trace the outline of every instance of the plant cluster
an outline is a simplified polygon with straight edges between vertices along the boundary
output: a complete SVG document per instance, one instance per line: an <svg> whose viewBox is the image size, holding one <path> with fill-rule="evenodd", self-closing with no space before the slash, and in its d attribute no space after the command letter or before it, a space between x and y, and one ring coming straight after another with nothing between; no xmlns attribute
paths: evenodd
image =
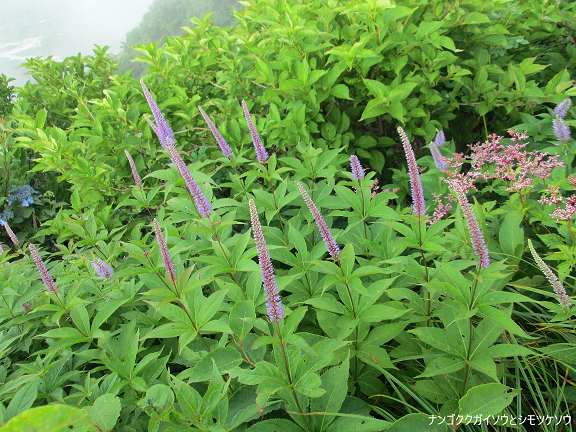
<svg viewBox="0 0 576 432"><path fill-rule="evenodd" d="M168 39L165 46L140 47L151 73L139 83L125 75L104 75L112 65L103 48L86 72L84 59L66 60L63 82L57 75L62 65L47 61L37 67L46 88L27 86L13 105L13 113L0 123L1 210L14 213L0 222L0 422L6 430L66 428L79 431L119 431L307 432L437 430L532 430L534 414L545 431L572 431L576 381L574 279L576 240L572 224L575 181L571 127L571 23L565 19L574 6L567 3L431 2L302 2L292 1L250 3L236 18L241 24L236 30L217 29L200 19L187 37ZM485 127L486 140L464 147L464 133L473 133L477 121ZM540 63L538 47L563 32L550 46L549 66ZM503 124L522 121L503 137ZM46 98L44 108L33 97L39 92ZM456 424L431 423L452 416ZM463 421L480 416L482 426ZM511 426L504 418L524 419Z"/></svg>
<svg viewBox="0 0 576 432"><path fill-rule="evenodd" d="M430 224L423 176L406 131L397 128L406 158L412 205L406 207L394 191L375 192L374 171L365 171L356 155L345 157L339 149L322 152L310 146L297 145L298 158L285 157L286 167L279 166L277 155L269 153L245 101L241 104L254 149L251 157L244 148L230 145L206 112L202 113L222 153L214 162L228 180L217 185L198 169L204 162L186 163L173 131L147 85L140 83L154 120L148 119L169 165L142 177L130 154L126 155L133 180L130 195L118 207L133 207L138 223L125 242L124 226L106 228L106 209L95 209L78 197L72 200L76 216L61 220L73 234L57 244L59 252L43 258L34 243L28 243L29 256L6 222L4 226L14 244L14 254L1 256L4 344L11 361L1 366L6 383L0 390L8 405L0 410L7 427L17 427L31 407L48 425L65 415L74 430L162 430L332 432L357 429L372 431L428 428L434 415L481 416L497 427L500 415L530 415L532 407L554 418L569 418L573 401L565 394L566 380L576 377L576 366L565 351L574 343L573 304L563 284L528 241L535 265L523 260L525 229L535 240L539 231L528 210L535 204L529 196L556 172L567 169L558 155L524 151L526 136L510 130L510 144L497 135L471 149L471 155L443 156L438 148L446 145L444 132L438 133L431 146L437 165L428 175L439 177L439 185L459 203L455 214ZM468 196L478 182L491 182L494 193L505 197L498 212L490 203L472 205ZM546 315L549 335L543 338L534 319ZM543 273L553 286L536 290ZM151 197L162 192L162 206L151 206ZM229 191L216 198L212 186ZM552 430L569 430L565 421ZM458 429L476 430L461 421ZM499 225L496 237L487 225ZM541 312L530 315L527 304Z"/></svg>

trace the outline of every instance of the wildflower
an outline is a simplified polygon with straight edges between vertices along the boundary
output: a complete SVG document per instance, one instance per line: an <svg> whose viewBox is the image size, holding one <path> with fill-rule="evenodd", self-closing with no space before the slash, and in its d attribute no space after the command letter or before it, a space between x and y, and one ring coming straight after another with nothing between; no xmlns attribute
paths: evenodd
<svg viewBox="0 0 576 432"><path fill-rule="evenodd" d="M14 244L15 245L19 244L18 243L18 240L16 236L9 226L7 222L3 220L0 220L0 224L4 225L6 231L9 237Z"/></svg>
<svg viewBox="0 0 576 432"><path fill-rule="evenodd" d="M170 254L168 249L163 235L159 225L156 219L154 217L153 222L154 226L157 240L166 272L169 274L174 285L176 280L174 268Z"/></svg>
<svg viewBox="0 0 576 432"><path fill-rule="evenodd" d="M444 132L443 131L439 131L436 136L434 141L434 145L438 148L444 145L446 141Z"/></svg>
<svg viewBox="0 0 576 432"><path fill-rule="evenodd" d="M442 200L442 196L433 192L432 194L434 197L434 201L437 205L435 209L431 219L428 223L428 227L432 226L435 223L439 221L452 210L451 202L453 199L449 194L448 199L448 203L444 204Z"/></svg>
<svg viewBox="0 0 576 432"><path fill-rule="evenodd" d="M182 159L174 145L169 139L167 145L173 160L186 184L194 200L197 209L201 217L207 217L212 213L212 208L210 203L195 180L190 171Z"/></svg>
<svg viewBox="0 0 576 432"><path fill-rule="evenodd" d="M21 302L21 305L25 311L28 311L31 307L31 305L25 302Z"/></svg>
<svg viewBox="0 0 576 432"><path fill-rule="evenodd" d="M553 116L555 117L564 118L566 115L572 104L572 102L570 98L566 98L565 100L556 106L553 112Z"/></svg>
<svg viewBox="0 0 576 432"><path fill-rule="evenodd" d="M446 171L447 169L447 165L446 158L443 157L439 150L437 144L436 146L435 142L431 142L429 145L431 153L433 157L436 167L442 172Z"/></svg>
<svg viewBox="0 0 576 432"><path fill-rule="evenodd" d="M232 150L223 137L204 110L199 106L199 109L202 115L209 127L212 133L216 139L218 143L221 150L225 157L229 158L231 160L233 154Z"/></svg>
<svg viewBox="0 0 576 432"><path fill-rule="evenodd" d="M413 207L413 212L420 216L425 216L425 205L423 189L417 164L412 147L404 131L401 127L398 127L398 131L401 137L408 164L410 179L412 193Z"/></svg>
<svg viewBox="0 0 576 432"><path fill-rule="evenodd" d="M25 185L18 188L14 193L10 194L9 198L8 205L11 205L14 200L18 199L23 207L28 207L29 205L35 203L31 193L39 193L33 189L30 185Z"/></svg>
<svg viewBox="0 0 576 432"><path fill-rule="evenodd" d="M337 258L340 252L340 250L332 234L318 209L304 188L301 183L296 183L304 199L314 218L322 237L324 241L328 252L333 258Z"/></svg>
<svg viewBox="0 0 576 432"><path fill-rule="evenodd" d="M245 117L249 127L256 153L258 161L262 163L266 162L268 158L268 154L262 143L247 107L246 102L242 99L242 106Z"/></svg>
<svg viewBox="0 0 576 432"><path fill-rule="evenodd" d="M50 274L47 269L34 245L31 242L28 247L32 255L34 261L36 265L37 269L46 288L53 293L57 294L57 288Z"/></svg>
<svg viewBox="0 0 576 432"><path fill-rule="evenodd" d="M126 149L125 153L131 167L133 177L137 186L142 189L142 183L134 162L130 154Z"/></svg>
<svg viewBox="0 0 576 432"><path fill-rule="evenodd" d="M461 185L457 182L453 182L449 185L456 193L462 211L466 219L469 232L473 248L479 259L476 265L480 268L488 268L490 264L489 253L487 248L478 222Z"/></svg>
<svg viewBox="0 0 576 432"><path fill-rule="evenodd" d="M112 269L109 265L99 258L96 258L91 262L94 269L99 276L101 278L105 281L112 277L114 273Z"/></svg>
<svg viewBox="0 0 576 432"><path fill-rule="evenodd" d="M571 305L571 301L563 285L552 271L536 252L530 239L528 239L528 244L531 252L535 260L537 265L547 278L551 284L554 290L559 302L562 307L568 307Z"/></svg>
<svg viewBox="0 0 576 432"><path fill-rule="evenodd" d="M253 199L249 199L249 206L254 239L256 244L263 286L267 299L267 306L268 316L271 321L276 322L280 320L284 314L284 309L279 294L279 290L275 278L274 270L272 265L270 256L262 230L258 216L256 207Z"/></svg>
<svg viewBox="0 0 576 432"><path fill-rule="evenodd" d="M351 155L350 158L351 169L353 176L354 180L359 180L363 179L365 175L363 169L357 156L355 155Z"/></svg>
<svg viewBox="0 0 576 432"><path fill-rule="evenodd" d="M564 121L564 119L560 117L561 118L553 118L553 127L554 133L558 140L565 144L571 139L571 135L569 127Z"/></svg>
<svg viewBox="0 0 576 432"><path fill-rule="evenodd" d="M146 99L152 112L156 125L156 132L161 143L163 147L167 147L167 141L169 140L175 142L174 134L172 130L166 121L163 115L156 102L152 96L148 89L142 80L139 81L141 85Z"/></svg>
<svg viewBox="0 0 576 432"><path fill-rule="evenodd" d="M4 251L1 245L0 246L0 256Z"/></svg>

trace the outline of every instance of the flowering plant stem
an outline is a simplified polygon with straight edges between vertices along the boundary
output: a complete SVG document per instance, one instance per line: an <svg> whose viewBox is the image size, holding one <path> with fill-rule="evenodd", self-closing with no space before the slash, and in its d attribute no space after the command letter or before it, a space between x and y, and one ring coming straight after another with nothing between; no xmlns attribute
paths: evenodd
<svg viewBox="0 0 576 432"><path fill-rule="evenodd" d="M223 246L220 240L216 230L215 224L211 220L209 215L207 218L211 228L214 236L217 241L224 256L229 266L233 269L232 263ZM236 283L239 287L245 299L248 299L247 295L244 288L238 278L234 269L230 274L232 275Z"/></svg>
<svg viewBox="0 0 576 432"><path fill-rule="evenodd" d="M357 317L355 305L348 282L346 275L343 269L339 258L336 256L335 260L341 271L344 278L344 284L345 284L350 301L353 315L353 319L356 319ZM358 325L356 325L355 330L355 335L354 346L356 351L358 351L359 333ZM355 374L356 372L355 380L358 381L358 357L356 356L354 357L355 363Z"/></svg>
<svg viewBox="0 0 576 432"><path fill-rule="evenodd" d="M290 385L290 389L293 395L298 410L303 417L306 424L308 430L311 432L313 431L303 410L300 403L295 390L292 378L290 369L287 358L280 328L279 324L279 320L275 322L278 335L279 343L281 349L284 362L288 379Z"/></svg>

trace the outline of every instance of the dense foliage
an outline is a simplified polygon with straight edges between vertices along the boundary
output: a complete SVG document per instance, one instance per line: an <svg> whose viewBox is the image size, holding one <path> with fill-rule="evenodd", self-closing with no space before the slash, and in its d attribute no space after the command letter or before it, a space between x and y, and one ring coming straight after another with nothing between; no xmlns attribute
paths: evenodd
<svg viewBox="0 0 576 432"><path fill-rule="evenodd" d="M185 32L181 27L186 26L192 17L202 18L209 13L213 13L214 25L221 27L233 25L233 18L231 13L234 9L238 11L242 10L242 5L234 0L155 0L143 18L139 25L127 33L121 53L117 56L118 68L118 73L122 74L132 69L131 77L140 78L147 72L147 65L143 63L133 62L139 52L132 50L133 46L151 43L164 43L164 36L182 36Z"/></svg>
<svg viewBox="0 0 576 432"><path fill-rule="evenodd" d="M113 75L115 64L99 47L94 56L29 62L40 84L20 88L10 116L0 119L0 232L3 250L0 257L0 422L7 431L34 430L296 432L499 430L573 431L576 381L574 281L576 262L576 185L571 128L574 124L574 3L556 3L464 0L459 2L365 1L247 1L234 29L210 26L209 18L193 19L186 35L138 48L150 71L140 84L127 74Z"/></svg>

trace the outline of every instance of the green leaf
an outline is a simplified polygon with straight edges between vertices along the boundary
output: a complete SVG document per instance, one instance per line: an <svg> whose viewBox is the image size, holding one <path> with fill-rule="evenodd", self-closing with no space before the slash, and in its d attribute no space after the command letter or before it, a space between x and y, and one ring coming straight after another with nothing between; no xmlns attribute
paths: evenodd
<svg viewBox="0 0 576 432"><path fill-rule="evenodd" d="M320 397L311 400L311 412L339 412L340 409L346 397L348 385L347 384L349 372L349 354L340 366L334 366L322 374L321 379L321 386L326 392ZM320 432L324 431L336 416L325 415L313 417L314 429Z"/></svg>
<svg viewBox="0 0 576 432"><path fill-rule="evenodd" d="M511 318L502 311L494 307L490 306L481 305L479 308L479 314L483 317L489 320L502 327L511 333L519 335L525 338L530 338Z"/></svg>
<svg viewBox="0 0 576 432"><path fill-rule="evenodd" d="M223 373L227 373L242 362L242 357L239 351L229 345L228 347L219 347L207 353L197 365L193 369L189 368L178 376L178 378L183 379L190 377L189 382L197 382L204 381L209 379L213 369L213 361L214 359L217 369Z"/></svg>
<svg viewBox="0 0 576 432"><path fill-rule="evenodd" d="M465 352L458 351L457 347L462 347L461 343L453 338L453 336L445 330L433 327L420 327L413 330L409 330L409 333L412 333L419 337L421 341L434 347L445 353L461 355L466 356Z"/></svg>
<svg viewBox="0 0 576 432"><path fill-rule="evenodd" d="M78 304L71 309L70 312L71 317L74 323L78 328L82 334L87 336L91 335L90 326L90 322L88 313L85 306L82 304Z"/></svg>
<svg viewBox="0 0 576 432"><path fill-rule="evenodd" d="M322 396L326 391L320 388L321 383L321 379L317 374L312 372L307 372L295 385L296 391L309 397L314 398Z"/></svg>
<svg viewBox="0 0 576 432"><path fill-rule="evenodd" d="M330 90L330 94L338 98L351 100L350 96L349 95L349 90L347 86L343 84L339 84L335 86Z"/></svg>
<svg viewBox="0 0 576 432"><path fill-rule="evenodd" d="M464 24L476 24L489 23L490 19L486 15L479 12L470 12L464 15L463 25Z"/></svg>
<svg viewBox="0 0 576 432"><path fill-rule="evenodd" d="M410 311L410 309L399 309L393 308L389 306L381 304L375 304L377 305L372 305L365 308L359 313L358 318L365 322L379 322L383 320L391 320L396 319Z"/></svg>
<svg viewBox="0 0 576 432"><path fill-rule="evenodd" d="M115 395L108 393L97 398L92 407L85 407L84 410L86 410L90 416L98 425L102 431L110 431L115 425L120 415L121 405L120 399Z"/></svg>
<svg viewBox="0 0 576 432"><path fill-rule="evenodd" d="M481 353L489 356L493 358L497 358L517 356L523 356L535 354L533 351L526 347L520 345L510 344L499 344L489 347Z"/></svg>
<svg viewBox="0 0 576 432"><path fill-rule="evenodd" d="M237 337L241 340L249 333L253 326L243 318L250 317L255 318L255 309L252 300L245 300L234 305L231 310L229 316L229 326Z"/></svg>
<svg viewBox="0 0 576 432"><path fill-rule="evenodd" d="M282 333L285 337L295 332L299 324L303 319L308 308L306 307L299 307L290 314L285 321L283 331Z"/></svg>
<svg viewBox="0 0 576 432"><path fill-rule="evenodd" d="M431 422L435 416L431 416L427 414L419 413L408 414L394 422L385 432L446 432L449 428L444 424L439 424L440 420ZM441 417L435 417L439 419Z"/></svg>
<svg viewBox="0 0 576 432"><path fill-rule="evenodd" d="M33 379L19 388L10 402L6 409L5 418L9 419L21 413L31 407L35 401L38 393L38 389L37 380Z"/></svg>
<svg viewBox="0 0 576 432"><path fill-rule="evenodd" d="M496 369L496 365L492 358L484 354L485 352L481 354L483 355L478 355L473 358L468 363L472 368L487 375L495 381L499 382Z"/></svg>
<svg viewBox="0 0 576 432"><path fill-rule="evenodd" d="M81 409L63 405L48 405L30 409L13 418L1 428L3 432L58 432L65 428L75 425L88 418L87 412Z"/></svg>
<svg viewBox="0 0 576 432"><path fill-rule="evenodd" d="M437 358L436 358L428 365L423 373L416 378L430 377L443 374L447 374L453 372L455 372L465 367L466 363L462 358L456 356L448 355L443 355Z"/></svg>
<svg viewBox="0 0 576 432"><path fill-rule="evenodd" d="M493 383L474 386L459 401L460 415L473 417L477 415L483 418L496 415L499 413L511 403L514 397L520 393L520 390L514 389L501 384Z"/></svg>
<svg viewBox="0 0 576 432"><path fill-rule="evenodd" d="M282 419L271 419L258 422L249 428L246 432L305 432L302 428L296 424L288 420Z"/></svg>
<svg viewBox="0 0 576 432"><path fill-rule="evenodd" d="M198 408L202 403L202 398L198 392L183 381L173 376L172 375L173 388L180 406L186 415L190 417L198 417Z"/></svg>
<svg viewBox="0 0 576 432"><path fill-rule="evenodd" d="M499 234L500 244L502 248L502 252L510 256L520 258L523 252L524 236L523 230L520 226L523 218L521 214L517 211L507 213L501 226Z"/></svg>

